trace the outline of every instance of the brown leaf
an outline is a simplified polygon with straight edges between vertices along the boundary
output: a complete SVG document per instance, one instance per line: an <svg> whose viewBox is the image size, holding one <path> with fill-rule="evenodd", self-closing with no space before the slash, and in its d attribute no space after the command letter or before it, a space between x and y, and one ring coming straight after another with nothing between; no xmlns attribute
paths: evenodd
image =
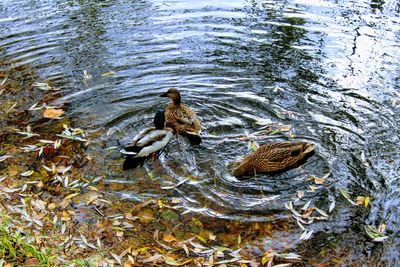
<svg viewBox="0 0 400 267"><path fill-rule="evenodd" d="M39 265L40 263L38 259L34 258L31 258L27 259L24 263L24 267L34 267Z"/></svg>
<svg viewBox="0 0 400 267"><path fill-rule="evenodd" d="M58 118L62 115L64 114L64 110L60 109L48 108L44 110L43 115L46 118L52 118L50 119Z"/></svg>
<svg viewBox="0 0 400 267"><path fill-rule="evenodd" d="M324 183L325 181L325 179L324 178L314 177L314 180L315 184L319 184L319 185Z"/></svg>
<svg viewBox="0 0 400 267"><path fill-rule="evenodd" d="M312 214L313 210L313 208L309 208L300 216L303 218L307 218Z"/></svg>
<svg viewBox="0 0 400 267"><path fill-rule="evenodd" d="M365 197L361 196L358 196L356 200L356 203L359 205L364 205L365 201Z"/></svg>

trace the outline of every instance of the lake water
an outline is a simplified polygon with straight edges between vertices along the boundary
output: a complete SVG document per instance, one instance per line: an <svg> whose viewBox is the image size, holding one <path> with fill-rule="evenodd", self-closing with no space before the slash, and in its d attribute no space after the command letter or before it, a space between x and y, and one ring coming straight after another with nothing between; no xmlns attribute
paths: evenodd
<svg viewBox="0 0 400 267"><path fill-rule="evenodd" d="M309 241L297 241L302 231L298 229L286 237L281 246L292 244L306 259L323 250L343 252L343 266L400 266L400 190L400 2L395 0L347 1L290 0L284 1L35 1L3 0L0 4L0 56L12 62L14 66L29 64L43 80L62 90L64 96L55 102L69 105L67 115L73 118L75 125L98 134L91 149L103 161L98 170L108 173L108 182L125 184L128 189L110 193L135 201L151 196L174 197L182 199L184 208L210 216L234 220L259 221L293 220L284 204L294 200L301 190L305 196L295 204L298 209L310 199L315 206L327 211L334 198L337 206L328 220L314 223L307 227L316 231ZM141 128L151 125L154 112L169 101L157 96L172 87L180 89L184 102L193 108L201 119L203 143L199 146L191 146L182 138L174 139L154 163L148 162L142 168L125 172L121 171L122 158L117 150L103 150L107 147L125 145ZM289 140L304 140L316 144L317 152L300 167L277 175L258 174L256 178L238 182L231 174L235 163L251 151L248 142L255 139L259 144ZM382 243L373 243L365 234L364 225L378 226L385 223L389 239ZM354 200L358 195L371 197L371 208L353 206L340 195L339 188L347 189ZM256 134L267 125L289 125L290 131L270 135ZM328 172L332 172L323 185L316 185L306 179L313 175L321 177ZM88 80L83 79L84 69L93 77ZM173 189L161 189L188 180Z"/></svg>

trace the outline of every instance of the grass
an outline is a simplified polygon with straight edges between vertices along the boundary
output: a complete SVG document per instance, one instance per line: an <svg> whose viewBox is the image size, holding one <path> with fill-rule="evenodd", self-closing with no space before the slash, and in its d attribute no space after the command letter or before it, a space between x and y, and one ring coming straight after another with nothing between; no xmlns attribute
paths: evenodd
<svg viewBox="0 0 400 267"><path fill-rule="evenodd" d="M37 266L45 267L46 266L52 266L51 261L52 257L48 256L50 250L45 250L41 251L37 248L26 241L27 237L19 231L15 231L9 227L9 221L3 214L0 227L0 258L3 260L0 262L0 266L3 266L4 263L10 263L11 265L18 266L22 265L29 259L33 259L33 258L37 260Z"/></svg>

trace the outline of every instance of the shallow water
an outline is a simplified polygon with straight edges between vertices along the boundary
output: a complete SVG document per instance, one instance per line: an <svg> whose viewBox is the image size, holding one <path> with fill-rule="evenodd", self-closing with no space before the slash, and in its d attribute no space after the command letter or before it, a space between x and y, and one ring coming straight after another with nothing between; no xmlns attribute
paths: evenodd
<svg viewBox="0 0 400 267"><path fill-rule="evenodd" d="M269 221L292 217L283 204L295 199L298 191L305 191L305 197L295 205L301 206L311 199L313 204L326 211L334 197L338 206L328 222L317 222L309 227L317 232L311 241L295 243L299 249L320 251L321 247L347 247L344 265L363 264L399 266L399 223L400 127L399 57L400 3L396 1L217 1L61 1L27 1L7 0L0 3L0 54L15 65L30 64L44 79L63 91L65 95L58 103L68 103L70 115L78 126L100 134L94 145L95 151L105 164L98 167L109 173L108 181L128 184L135 189L109 193L135 200L151 195L171 196L183 199L185 208L211 216L238 220ZM149 187L141 170L124 172L120 171L121 157L116 149L104 152L104 148L126 143L142 128L152 123L152 117L156 109L167 104L167 100L157 95L174 86L181 90L184 102L194 109L202 121L203 143L193 148L182 138L174 139L154 163L148 162L144 167L158 185ZM252 150L247 146L250 139L262 143L290 140L305 140L317 145L317 152L299 168L275 175L258 174L256 178L238 182L231 174L234 164ZM385 223L390 239L383 244L372 244L364 233L363 224L378 226ZM339 193L339 188L346 188L354 196L371 196L371 209L352 207ZM291 131L269 136L255 134L265 124L291 125ZM306 178L312 175L321 176L332 171L325 184L312 191ZM161 189L190 177L188 181L173 189ZM87 82L82 77L85 69L93 76ZM288 239L297 240L301 229ZM101 75L112 70L115 75Z"/></svg>

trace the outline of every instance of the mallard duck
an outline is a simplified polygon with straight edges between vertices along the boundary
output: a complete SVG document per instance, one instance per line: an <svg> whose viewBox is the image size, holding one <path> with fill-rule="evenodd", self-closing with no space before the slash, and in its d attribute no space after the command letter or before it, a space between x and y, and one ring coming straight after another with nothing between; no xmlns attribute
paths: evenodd
<svg viewBox="0 0 400 267"><path fill-rule="evenodd" d="M173 136L173 129L168 127L164 128L165 124L165 109L158 109L155 115L154 120L154 127L149 127L144 129L137 134L133 139L125 148L120 151L123 154L127 156L126 160L124 163L123 168L126 169L134 168L145 161L148 156L152 155L166 146Z"/></svg>
<svg viewBox="0 0 400 267"><path fill-rule="evenodd" d="M180 134L186 135L192 144L201 144L200 130L201 132L201 124L199 119L193 110L189 107L181 103L181 96L179 91L174 88L170 88L167 92L160 95L162 97L166 97L170 98L172 102L168 105L166 111L165 115L166 119L166 126L174 129L175 133Z"/></svg>
<svg viewBox="0 0 400 267"><path fill-rule="evenodd" d="M304 142L283 142L281 143L265 144L260 146L258 149L245 157L240 165L234 171L234 175L237 179L247 174L253 172L274 172L284 170L295 165L307 155L315 149L315 145Z"/></svg>

